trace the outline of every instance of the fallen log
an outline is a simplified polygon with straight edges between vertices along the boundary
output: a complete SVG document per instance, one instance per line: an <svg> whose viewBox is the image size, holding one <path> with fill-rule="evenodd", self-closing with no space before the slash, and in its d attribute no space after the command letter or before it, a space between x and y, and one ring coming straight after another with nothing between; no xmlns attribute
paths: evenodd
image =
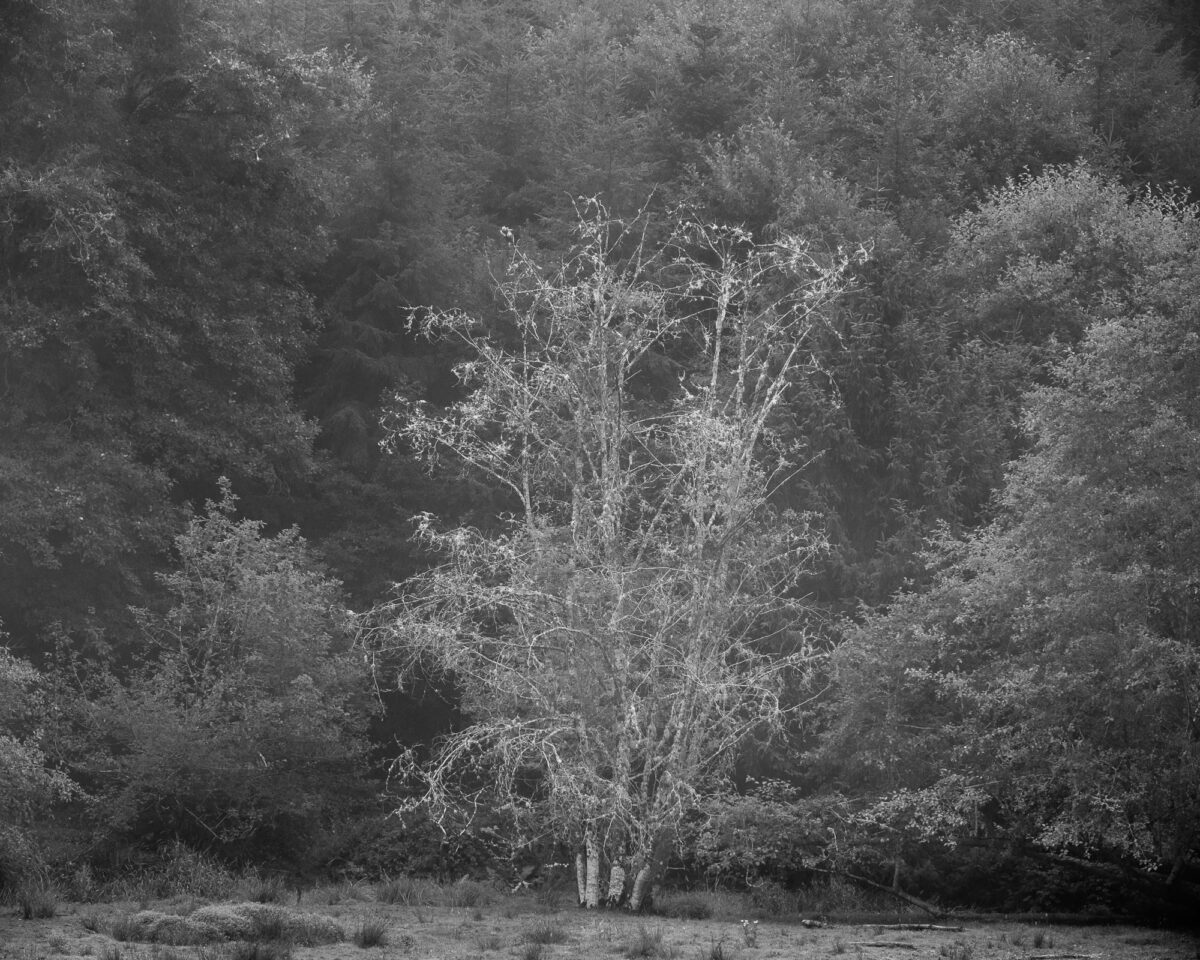
<svg viewBox="0 0 1200 960"><path fill-rule="evenodd" d="M1061 953L1055 954L1048 954L1028 955L1024 960L1098 960L1101 954Z"/></svg>
<svg viewBox="0 0 1200 960"><path fill-rule="evenodd" d="M871 924L881 930L923 931L963 932L965 927L959 926L953 926L939 925L930 923L926 924L920 923L899 923L895 924Z"/></svg>
<svg viewBox="0 0 1200 960"><path fill-rule="evenodd" d="M910 943L898 941L850 941L847 946L862 947L870 947L900 949L917 950L916 946Z"/></svg>

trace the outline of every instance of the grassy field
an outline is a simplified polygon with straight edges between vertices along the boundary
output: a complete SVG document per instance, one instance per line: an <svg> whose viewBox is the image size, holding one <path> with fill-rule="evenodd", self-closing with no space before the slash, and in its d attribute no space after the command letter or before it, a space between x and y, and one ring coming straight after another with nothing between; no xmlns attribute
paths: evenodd
<svg viewBox="0 0 1200 960"><path fill-rule="evenodd" d="M50 902L0 910L0 959L53 960L82 957L110 960L382 960L409 958L440 960L584 960L588 958L660 958L664 960L790 960L797 958L1003 960L1088 958L1092 960L1193 960L1198 956L1196 940L1184 933L1119 926L1040 925L1002 921L961 923L962 930L906 930L893 928L895 921L920 922L913 916L836 921L812 929L800 924L800 914L751 920L762 908L743 896L679 894L662 898L659 906L671 915L638 917L619 912L582 912L562 893L505 895L469 882L444 888L403 880L377 885L340 884L296 893L279 884L235 891L242 896L214 899L189 895L94 903Z"/></svg>

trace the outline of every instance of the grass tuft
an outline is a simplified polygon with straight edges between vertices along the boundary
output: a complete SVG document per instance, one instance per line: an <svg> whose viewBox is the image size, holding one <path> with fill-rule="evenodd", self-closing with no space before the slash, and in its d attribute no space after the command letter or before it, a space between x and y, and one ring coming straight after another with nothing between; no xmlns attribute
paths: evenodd
<svg viewBox="0 0 1200 960"><path fill-rule="evenodd" d="M634 938L623 945L622 954L631 960L638 958L668 958L673 955L671 949L663 944L663 930L657 927L653 930L648 929L645 925L640 925Z"/></svg>
<svg viewBox="0 0 1200 960"><path fill-rule="evenodd" d="M247 899L260 903L281 904L291 901L291 892L282 878L277 876L259 878L251 884Z"/></svg>
<svg viewBox="0 0 1200 960"><path fill-rule="evenodd" d="M255 941L253 942L240 942L233 945L229 955L229 960L292 960L292 945L287 942L273 942Z"/></svg>
<svg viewBox="0 0 1200 960"><path fill-rule="evenodd" d="M385 880L375 887L375 898L378 902L404 906L431 906L437 898L438 888L429 881L406 877Z"/></svg>
<svg viewBox="0 0 1200 960"><path fill-rule="evenodd" d="M442 890L441 900L443 905L450 907L480 907L490 904L495 898L495 893L488 885L469 879L460 879Z"/></svg>
<svg viewBox="0 0 1200 960"><path fill-rule="evenodd" d="M527 943L546 944L560 943L565 942L568 938L567 932L558 923L547 920L540 920L525 929L522 934L522 940Z"/></svg>
<svg viewBox="0 0 1200 960"><path fill-rule="evenodd" d="M19 899L20 913L23 920L48 919L56 916L58 908L57 895L48 887L35 887L21 893Z"/></svg>
<svg viewBox="0 0 1200 960"><path fill-rule="evenodd" d="M974 954L974 945L969 941L961 939L956 939L953 943L947 944L942 944L939 948L939 956L945 958L945 960L973 960Z"/></svg>
<svg viewBox="0 0 1200 960"><path fill-rule="evenodd" d="M354 931L352 939L359 948L367 948L384 946L387 942L387 926L385 922L377 918L368 918L361 921Z"/></svg>

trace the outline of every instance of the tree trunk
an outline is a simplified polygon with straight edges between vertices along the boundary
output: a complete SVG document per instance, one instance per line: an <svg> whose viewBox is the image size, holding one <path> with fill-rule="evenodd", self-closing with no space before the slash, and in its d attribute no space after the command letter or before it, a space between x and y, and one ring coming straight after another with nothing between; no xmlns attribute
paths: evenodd
<svg viewBox="0 0 1200 960"><path fill-rule="evenodd" d="M623 902L626 879L626 870L618 863L614 862L611 869L606 900L606 904L610 909L618 907Z"/></svg>
<svg viewBox="0 0 1200 960"><path fill-rule="evenodd" d="M654 887L660 877L669 855L671 842L667 836L659 836L638 864L627 908L635 912L645 909L651 900Z"/></svg>
<svg viewBox="0 0 1200 960"><path fill-rule="evenodd" d="M643 862L636 872L628 904L630 910L636 912L641 910L646 902L647 895L651 893L653 888L653 863L651 859Z"/></svg>
<svg viewBox="0 0 1200 960"><path fill-rule="evenodd" d="M586 868L585 904L588 909L598 909L600 901L600 859L601 855L600 846L593 828L589 826L586 837L586 853L587 857Z"/></svg>
<svg viewBox="0 0 1200 960"><path fill-rule="evenodd" d="M576 875L578 896L578 904L584 907L586 900L586 867L585 854L581 851L577 851L575 858Z"/></svg>

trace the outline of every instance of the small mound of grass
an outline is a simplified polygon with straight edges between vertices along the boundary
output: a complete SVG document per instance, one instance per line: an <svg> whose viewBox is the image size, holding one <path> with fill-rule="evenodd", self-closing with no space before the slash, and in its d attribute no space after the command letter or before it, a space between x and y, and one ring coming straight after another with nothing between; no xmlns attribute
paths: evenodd
<svg viewBox="0 0 1200 960"><path fill-rule="evenodd" d="M541 920L526 928L522 934L522 942L534 944L548 944L561 943L567 941L567 933L561 925L545 920Z"/></svg>
<svg viewBox="0 0 1200 960"><path fill-rule="evenodd" d="M207 944L223 939L222 931L216 926L195 918L163 913L156 911L146 910L133 914L122 915L109 923L107 933L115 940L122 942L142 942L178 946Z"/></svg>
<svg viewBox="0 0 1200 960"><path fill-rule="evenodd" d="M383 946L387 944L387 924L377 918L368 918L361 921L353 933L353 942L361 948L367 948Z"/></svg>
<svg viewBox="0 0 1200 960"><path fill-rule="evenodd" d="M216 927L227 939L249 941L289 941L298 945L311 946L340 942L345 938L345 932L338 922L324 915L295 911L274 904L243 903L206 906L198 909L188 919Z"/></svg>

